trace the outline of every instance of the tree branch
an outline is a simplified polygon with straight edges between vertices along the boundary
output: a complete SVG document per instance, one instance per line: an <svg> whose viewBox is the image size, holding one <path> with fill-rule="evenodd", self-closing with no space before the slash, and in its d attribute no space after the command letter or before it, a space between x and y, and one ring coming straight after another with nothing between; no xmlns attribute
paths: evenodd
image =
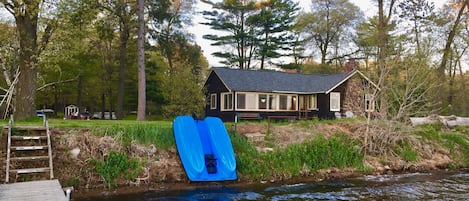
<svg viewBox="0 0 469 201"><path fill-rule="evenodd" d="M15 6L10 3L9 3L5 0L0 1L3 3L6 10L14 16L15 16L14 8Z"/></svg>
<svg viewBox="0 0 469 201"><path fill-rule="evenodd" d="M38 90L36 91L40 91L46 88L47 87L52 86L58 84L64 83L71 82L75 81L77 78L72 78L74 79L71 79L60 81L48 83L36 89Z"/></svg>
<svg viewBox="0 0 469 201"><path fill-rule="evenodd" d="M54 30L55 30L57 23L58 19L57 18L53 20L49 20L49 22L48 22L45 30L40 42L40 45L37 51L37 55L40 55L45 48L46 48L49 41L52 36Z"/></svg>
<svg viewBox="0 0 469 201"><path fill-rule="evenodd" d="M326 59L328 60L327 63L329 63L333 61L333 60L342 59L346 57L350 57L350 56L355 54L361 51L362 50L358 49L353 52L341 55L336 56L336 57Z"/></svg>

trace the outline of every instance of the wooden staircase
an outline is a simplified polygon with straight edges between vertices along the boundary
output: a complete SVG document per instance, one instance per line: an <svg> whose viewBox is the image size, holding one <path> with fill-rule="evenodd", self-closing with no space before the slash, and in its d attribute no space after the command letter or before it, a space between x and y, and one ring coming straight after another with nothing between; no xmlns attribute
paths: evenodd
<svg viewBox="0 0 469 201"><path fill-rule="evenodd" d="M52 153L49 127L47 121L44 116L44 126L13 126L13 118L11 118L7 127L8 128L7 145L6 172L5 182L10 183L10 176L15 175L15 182L17 181L20 175L29 175L26 180L42 180L45 178L54 179L53 170Z"/></svg>

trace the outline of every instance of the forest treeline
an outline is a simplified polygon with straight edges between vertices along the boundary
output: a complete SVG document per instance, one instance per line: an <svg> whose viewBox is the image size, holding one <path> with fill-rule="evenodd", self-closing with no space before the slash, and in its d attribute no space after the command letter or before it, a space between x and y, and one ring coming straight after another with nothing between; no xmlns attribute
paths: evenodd
<svg viewBox="0 0 469 201"><path fill-rule="evenodd" d="M291 69L306 73L331 73L357 67L380 87L375 93L377 105L382 117L397 120L404 120L411 116L421 116L435 113L468 116L467 72L469 65L467 50L469 46L469 0L449 0L441 8L426 0L373 0L376 11L363 11L348 0L311 0L311 8L300 8L296 1L288 0L238 1L148 0L144 1L144 22L138 20L138 1L120 0L21 1L17 0L1 0L2 18L0 22L0 62L3 78L0 83L1 89L5 94L13 94L11 102L18 117L33 116L36 109L49 108L60 111L69 104L86 107L89 112L115 111L119 119L137 110L138 101L137 36L139 23L145 23L145 46L146 114L164 119L183 114L203 114L203 109L206 104L203 87L209 68L209 64L189 27L197 23L210 27L214 31L203 35L219 50L212 54L220 59L224 66L245 69ZM211 9L197 13L195 7L202 3L210 5ZM206 19L201 23L193 20L199 13Z"/></svg>

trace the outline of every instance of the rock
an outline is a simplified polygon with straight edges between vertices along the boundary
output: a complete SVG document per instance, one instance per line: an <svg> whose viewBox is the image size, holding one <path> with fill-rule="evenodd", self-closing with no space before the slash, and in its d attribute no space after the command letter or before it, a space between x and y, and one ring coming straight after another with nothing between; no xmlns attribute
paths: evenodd
<svg viewBox="0 0 469 201"><path fill-rule="evenodd" d="M379 172L385 172L383 171L386 169L381 166L377 167L376 166L376 170Z"/></svg>
<svg viewBox="0 0 469 201"><path fill-rule="evenodd" d="M354 116L353 112L351 111L346 111L345 113L345 117L348 118L353 118Z"/></svg>
<svg viewBox="0 0 469 201"><path fill-rule="evenodd" d="M274 150L273 148L265 147L256 147L256 149L260 152L270 152Z"/></svg>
<svg viewBox="0 0 469 201"><path fill-rule="evenodd" d="M260 142L264 140L265 136L265 134L262 134L258 132L254 132L256 133L247 133L243 134L248 140L250 142Z"/></svg>
<svg viewBox="0 0 469 201"><path fill-rule="evenodd" d="M75 148L71 150L70 151L71 157L73 158L77 158L81 150L79 148Z"/></svg>
<svg viewBox="0 0 469 201"><path fill-rule="evenodd" d="M329 174L330 172L334 173L341 172L341 170L335 167L333 167L331 168Z"/></svg>

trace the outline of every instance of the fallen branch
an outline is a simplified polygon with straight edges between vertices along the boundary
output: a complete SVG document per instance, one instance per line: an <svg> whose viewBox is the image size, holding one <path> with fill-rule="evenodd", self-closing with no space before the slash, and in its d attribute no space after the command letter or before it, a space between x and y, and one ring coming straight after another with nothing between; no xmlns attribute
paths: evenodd
<svg viewBox="0 0 469 201"><path fill-rule="evenodd" d="M441 124L447 127L451 128L457 126L469 126L469 118L467 117L459 117L454 115L448 116L443 116L431 115L427 117L411 117L410 119L412 126L415 126L427 124Z"/></svg>

